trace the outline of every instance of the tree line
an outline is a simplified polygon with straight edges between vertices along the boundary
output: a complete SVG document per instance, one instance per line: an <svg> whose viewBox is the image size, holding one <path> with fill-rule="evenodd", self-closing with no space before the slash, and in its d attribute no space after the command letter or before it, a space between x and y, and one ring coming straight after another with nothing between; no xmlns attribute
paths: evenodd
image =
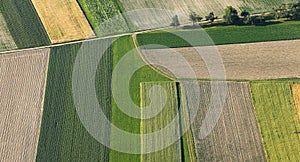
<svg viewBox="0 0 300 162"><path fill-rule="evenodd" d="M227 6L224 11L223 20L225 24L230 25L263 25L268 20L273 20L283 18L285 18L289 20L299 20L300 18L300 0L299 1L295 3L283 4L278 7L268 14L266 16L265 14L261 14L251 15L249 11L244 10L239 14L237 10L233 7L231 6ZM206 17L205 15L205 19L195 12L191 11L189 15L189 19L192 23L192 25L194 25L204 20L209 22L210 23L214 22L218 17L214 15L214 12L210 12ZM180 25L179 19L177 15L175 15L172 20L171 26L175 26L176 27Z"/></svg>

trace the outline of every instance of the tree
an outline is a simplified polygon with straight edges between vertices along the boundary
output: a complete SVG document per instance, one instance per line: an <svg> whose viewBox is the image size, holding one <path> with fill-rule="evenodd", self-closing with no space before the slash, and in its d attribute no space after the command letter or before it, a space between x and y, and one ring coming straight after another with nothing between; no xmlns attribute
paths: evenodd
<svg viewBox="0 0 300 162"><path fill-rule="evenodd" d="M192 11L189 16L190 20L191 20L193 25L196 23L194 22L200 22L203 18L197 14L193 11Z"/></svg>
<svg viewBox="0 0 300 162"><path fill-rule="evenodd" d="M239 18L237 10L231 6L228 6L225 10L223 18L226 23L229 24L239 24Z"/></svg>
<svg viewBox="0 0 300 162"><path fill-rule="evenodd" d="M245 11L241 12L241 16L245 18L246 17L250 16L250 13L244 10Z"/></svg>
<svg viewBox="0 0 300 162"><path fill-rule="evenodd" d="M179 20L178 15L175 15L172 19L172 21L171 26L178 27L180 24Z"/></svg>
<svg viewBox="0 0 300 162"><path fill-rule="evenodd" d="M204 18L206 18L206 21L214 22L215 19L217 19L217 16L216 18L213 12L210 12L212 13L208 13L210 14Z"/></svg>

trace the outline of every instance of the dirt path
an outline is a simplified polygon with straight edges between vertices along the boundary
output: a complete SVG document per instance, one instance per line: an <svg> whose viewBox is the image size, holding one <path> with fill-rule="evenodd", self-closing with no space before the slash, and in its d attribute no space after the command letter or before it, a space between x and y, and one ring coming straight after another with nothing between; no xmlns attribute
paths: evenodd
<svg viewBox="0 0 300 162"><path fill-rule="evenodd" d="M46 83L46 79L50 49L44 49L42 50L37 50L22 52L11 53L4 55L0 55L0 131L1 129L0 138L0 161L21 161L35 161L37 149L42 116L43 109L43 105Z"/></svg>
<svg viewBox="0 0 300 162"><path fill-rule="evenodd" d="M155 71L164 76L167 78L171 79L172 80L176 80L173 75L167 72L165 71L167 70L161 70L162 66L161 68L156 68L156 66L152 65L151 64L144 56L139 47L137 42L137 38L136 37L137 33L133 33L132 36L133 42L136 50L140 56L143 61L151 68Z"/></svg>

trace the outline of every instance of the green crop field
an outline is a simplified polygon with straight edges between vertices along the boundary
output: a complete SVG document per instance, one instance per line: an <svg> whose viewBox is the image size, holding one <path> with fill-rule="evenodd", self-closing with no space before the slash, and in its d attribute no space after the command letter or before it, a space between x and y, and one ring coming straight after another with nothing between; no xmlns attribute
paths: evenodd
<svg viewBox="0 0 300 162"><path fill-rule="evenodd" d="M1 0L0 11L2 13L5 20L7 24L9 30L18 48L36 47L39 46L46 45L50 44L50 41L40 20L30 0Z"/></svg>
<svg viewBox="0 0 300 162"><path fill-rule="evenodd" d="M179 100L177 90L176 83L172 82L153 82L151 83L141 83L141 98L142 116L146 118L146 114L143 115L143 110L146 109L151 110L152 114L158 109L162 108L161 112L153 118L149 119L142 120L141 125L141 144L142 150L154 149L161 150L158 148L160 144L163 145L165 141L161 141L154 135L151 140L144 140L142 134L146 134L161 130L169 124L173 119L175 123L171 125L171 130L160 136L166 135L171 138L172 137L180 136L181 129L180 124L180 116L177 116L179 108L178 101ZM168 162L183 161L181 151L182 148L180 140L179 140L170 146L165 149L153 153L147 154L142 155L141 161L164 161ZM163 88L164 93L157 89L153 90L155 95L150 96L154 98L149 99L150 89L154 87L158 87ZM167 99L164 102L163 98Z"/></svg>
<svg viewBox="0 0 300 162"><path fill-rule="evenodd" d="M138 106L140 105L140 82L163 81L170 81L169 79L159 74L152 69L148 66L145 66L140 69L134 73L134 74L131 78L129 92L134 103ZM126 36L118 39L113 43L113 51L114 55L113 60L114 68L123 56L129 51L134 50L134 55L131 60L131 64L127 64L129 70L131 65L133 67L138 64L139 64L143 61L138 54L134 49L134 45L131 36ZM118 108L117 104L113 100L112 105L112 123L118 127L128 132L135 133L140 133L140 124L141 120L130 117L125 114ZM134 162L140 161L140 155L126 154L111 150L110 155L110 161L117 161L121 159L123 161ZM121 139L114 139L114 132L111 132L111 142L116 142Z"/></svg>
<svg viewBox="0 0 300 162"><path fill-rule="evenodd" d="M300 129L300 125L297 119L297 115L296 110L294 106L291 89L291 83L287 82L270 81L268 82L252 82L250 86L252 95L253 103L255 109L256 117L259 127L264 148L267 161L300 161L300 149L299 145L300 139L299 133Z"/></svg>
<svg viewBox="0 0 300 162"><path fill-rule="evenodd" d="M92 137L81 123L77 113L74 104L72 92L72 75L74 62L81 44L74 44L72 45L68 45L56 47L51 49L50 64L49 62L48 80L46 90L42 123L37 156L37 161L108 161L109 155L109 149L102 145ZM109 49L99 63L96 78L97 97L107 117L110 118L111 104L107 98L110 98L110 84L112 65L112 53ZM89 42L89 45L93 45L100 48L103 45L110 42L109 40L102 40L98 41ZM107 131L109 135L109 127Z"/></svg>
<svg viewBox="0 0 300 162"><path fill-rule="evenodd" d="M163 45L169 47L184 47L195 46L216 45L229 44L244 43L259 42L281 40L285 40L300 39L300 30L298 30L300 27L300 21L287 21L265 26L220 26L202 29L196 29L192 30L188 29L184 30L183 29L166 31L160 31L149 33L142 34L136 35L140 46L150 44L158 44ZM187 37L192 41L192 45L175 34L183 35ZM207 34L208 34L213 41L208 41Z"/></svg>
<svg viewBox="0 0 300 162"><path fill-rule="evenodd" d="M9 50L17 48L15 43L7 27L7 25L0 11L0 52L5 50Z"/></svg>
<svg viewBox="0 0 300 162"><path fill-rule="evenodd" d="M125 12L124 11L124 10L121 3L117 0L77 0L84 12L94 30L98 36L101 36L111 34L122 33L128 31L128 25L125 18L120 14ZM108 19L113 18L113 21Z"/></svg>

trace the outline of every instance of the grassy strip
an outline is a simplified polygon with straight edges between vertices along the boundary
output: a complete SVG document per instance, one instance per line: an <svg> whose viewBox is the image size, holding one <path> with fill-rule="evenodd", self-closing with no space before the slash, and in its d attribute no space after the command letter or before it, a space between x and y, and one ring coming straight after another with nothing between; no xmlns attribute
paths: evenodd
<svg viewBox="0 0 300 162"><path fill-rule="evenodd" d="M130 82L130 87L129 92L131 97L133 101L136 105L140 105L140 82L163 81L170 81L169 79L159 74L152 69L148 66L145 66L140 69L134 73ZM125 36L120 38L113 43L113 51L114 55L113 58L113 62L114 68L122 57L128 52L132 50L135 54L131 61L131 64L128 64L128 68L142 62L142 60L138 54L135 50L133 42L131 36ZM112 123L118 127L128 132L140 134L140 120L128 116L121 111L116 104L114 100L112 102ZM122 161L135 162L140 161L140 155L127 154L118 152L111 149L110 154L110 161L118 161L122 159ZM121 139L114 139L114 132L111 132L111 142L116 142Z"/></svg>
<svg viewBox="0 0 300 162"><path fill-rule="evenodd" d="M45 100L43 116L37 156L36 160L45 162L46 161L108 161L109 153L109 149L102 145L91 136L84 127L81 122L76 111L76 108L74 104L72 92L72 77L73 67L77 53L81 46L81 44L75 44L71 45L68 45L52 48L51 51ZM109 99L107 102L107 97L110 98L110 85L112 58L111 51L108 50L98 65L98 71L96 75L96 86L99 103L100 103L107 117L110 118L111 104ZM99 45L101 48L102 43L109 43L102 40L100 41L89 42L90 44ZM111 132L108 129L107 132Z"/></svg>
<svg viewBox="0 0 300 162"><path fill-rule="evenodd" d="M45 45L49 45L50 41L44 28L30 0L2 0L1 3L0 7L0 11L3 15L4 18L7 24L9 30L18 48L24 48L40 46Z"/></svg>
<svg viewBox="0 0 300 162"><path fill-rule="evenodd" d="M252 82L250 84L253 103L255 108L256 116L258 123L265 151L266 159L269 161L300 161L299 156L300 148L298 145L300 141L298 132L300 131L300 126L297 120L297 116L295 108L293 104L293 100L291 92L291 82Z"/></svg>
<svg viewBox="0 0 300 162"><path fill-rule="evenodd" d="M188 104L187 106L186 92L182 89L184 89L182 84L179 84L181 85L177 87L180 88L180 100L181 104L180 109L181 120L182 130L187 130L183 136L182 137L184 156L184 161L187 162L196 162L197 160L195 149L193 134L192 132L190 119L189 115Z"/></svg>
<svg viewBox="0 0 300 162"><path fill-rule="evenodd" d="M141 99L142 113L146 106L150 106L147 110L158 109L163 108L159 114L154 117L150 119L146 119L141 121L141 134L145 134L154 132L162 129L168 125L172 120L175 120L175 125L172 126L172 130L166 132L168 137L179 136L181 132L180 129L180 118L174 119L178 113L179 102L177 94L177 90L176 83L172 82L154 82L150 83L141 83ZM141 155L141 161L165 161L167 162L182 161L181 149L181 143L179 139L177 142L166 148L162 150L147 154ZM155 149L159 150L160 144L164 144L165 140L161 141L153 136L151 140L144 140L142 135L141 144L142 150ZM158 86L163 88L165 93L158 91L158 89L155 90L155 95L149 96L151 88L157 87ZM166 97L164 102L162 98ZM149 105L153 103L155 105Z"/></svg>
<svg viewBox="0 0 300 162"><path fill-rule="evenodd" d="M130 27L125 17L124 16L120 16L120 14L125 12L124 8L118 0L104 0L106 1L100 0L77 0L85 14L95 32L98 36L100 36L112 34L121 33L128 30ZM113 21L108 20L113 17ZM107 24L102 24L104 23L109 23Z"/></svg>
<svg viewBox="0 0 300 162"><path fill-rule="evenodd" d="M210 45L217 44L215 45L230 44L260 42L280 40L285 40L300 39L300 30L298 30L300 27L300 21L288 21L284 22L275 23L271 25L261 26L221 26L202 29L189 29L185 30L181 29L177 30L170 30L169 32L163 31L159 31L147 33L136 35L140 46L150 44L157 44L175 48L176 47L180 47L201 46ZM193 44L188 43L187 41L174 34L183 35L187 37L192 40ZM206 36L206 32L212 40L213 41L209 41Z"/></svg>

